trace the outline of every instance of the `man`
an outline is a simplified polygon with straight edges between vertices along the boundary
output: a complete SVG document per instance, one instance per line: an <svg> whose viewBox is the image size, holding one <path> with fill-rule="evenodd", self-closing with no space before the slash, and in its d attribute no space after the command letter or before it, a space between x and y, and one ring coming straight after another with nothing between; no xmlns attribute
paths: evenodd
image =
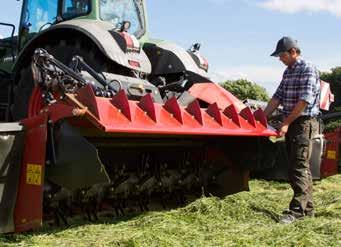
<svg viewBox="0 0 341 247"><path fill-rule="evenodd" d="M276 108L281 104L283 107L284 120L278 131L280 136L285 136L286 144L289 160L289 178L294 194L289 206L289 210L286 210L280 220L281 223L291 223L300 218L314 215L314 209L312 195L312 178L309 163L312 145L311 140L319 131L319 122L317 118L320 113L319 107L320 95L320 87L319 74L316 68L312 65L304 61L300 56L301 51L296 41L289 37L284 37L278 41L275 52L270 55L280 58L278 59L287 66L280 84L265 110L265 114L269 117Z"/></svg>

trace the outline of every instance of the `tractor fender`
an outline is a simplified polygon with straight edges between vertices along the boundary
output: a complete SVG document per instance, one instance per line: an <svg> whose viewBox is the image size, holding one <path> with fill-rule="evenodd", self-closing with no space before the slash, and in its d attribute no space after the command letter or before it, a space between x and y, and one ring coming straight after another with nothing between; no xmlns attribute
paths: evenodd
<svg viewBox="0 0 341 247"><path fill-rule="evenodd" d="M116 32L113 25L109 23L97 20L81 19L76 19L74 20L66 21L52 26L42 31L26 44L19 56L15 67L15 71L25 59L32 54L33 50L46 42L52 37L57 36L57 38L63 39L63 32L69 36L64 38L76 37L87 37L98 47L103 54L111 60L125 67L148 74L151 73L151 64L145 52L141 49L140 52L124 52L118 43L118 42L111 33ZM136 66L137 63L140 66Z"/></svg>
<svg viewBox="0 0 341 247"><path fill-rule="evenodd" d="M204 81L209 81L207 72L198 65L194 59L194 56L191 51L188 51L181 47L171 42L165 41L156 41L156 43L144 43L144 49L148 56L152 64L152 74L157 75L174 74L184 72L191 72L200 76L207 79Z"/></svg>

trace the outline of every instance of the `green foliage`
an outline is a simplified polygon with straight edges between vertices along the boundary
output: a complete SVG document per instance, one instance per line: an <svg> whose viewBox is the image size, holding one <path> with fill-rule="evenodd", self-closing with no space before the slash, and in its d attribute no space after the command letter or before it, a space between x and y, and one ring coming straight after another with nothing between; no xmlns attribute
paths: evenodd
<svg viewBox="0 0 341 247"><path fill-rule="evenodd" d="M341 120L336 120L328 122L325 126L325 132L331 132L335 130L336 129L341 127Z"/></svg>
<svg viewBox="0 0 341 247"><path fill-rule="evenodd" d="M334 85L341 86L341 67L336 67L332 69L331 68L331 72L322 72L320 76L321 79L328 82L333 84Z"/></svg>
<svg viewBox="0 0 341 247"><path fill-rule="evenodd" d="M233 95L242 100L249 99L264 101L268 101L269 97L266 91L262 86L258 85L257 84L244 79L241 79L237 80L229 80L221 84L224 88L233 94Z"/></svg>
<svg viewBox="0 0 341 247"><path fill-rule="evenodd" d="M100 221L92 223L72 220L70 228L52 228L33 233L10 235L0 235L0 246L149 246L296 246L340 246L341 242L341 174L314 183L314 199L316 210L316 217L303 219L289 225L280 224L276 221L283 209L287 207L292 196L292 192L288 183L274 182L259 180L250 181L250 192L243 192L228 196L222 199L215 197L203 197L182 208L160 212L148 212L137 216L118 218L101 217Z"/></svg>

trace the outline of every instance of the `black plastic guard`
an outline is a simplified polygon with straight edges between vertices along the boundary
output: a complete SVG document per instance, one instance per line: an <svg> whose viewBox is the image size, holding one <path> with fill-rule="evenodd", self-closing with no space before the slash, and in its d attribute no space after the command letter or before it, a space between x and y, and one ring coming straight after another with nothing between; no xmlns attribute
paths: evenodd
<svg viewBox="0 0 341 247"><path fill-rule="evenodd" d="M282 180L287 181L289 180L288 171L288 167L289 163L288 156L286 149L285 141L278 141L280 142L270 144L265 147L262 154L263 158L260 162L266 165L262 167L258 167L254 173L254 177L270 180ZM313 180L317 180L321 179L321 166L323 149L324 143L324 139L323 135L318 135L312 139L312 153L310 159L310 168ZM265 161L264 157L268 158Z"/></svg>
<svg viewBox="0 0 341 247"><path fill-rule="evenodd" d="M82 136L78 133L77 129L64 122L63 122L59 130L57 145L56 164L53 164L46 167L46 179L58 185L71 190L88 187L100 183L106 183L110 181L104 166L99 159L97 149Z"/></svg>
<svg viewBox="0 0 341 247"><path fill-rule="evenodd" d="M22 127L17 123L6 123L4 124L0 124L0 233L6 233L15 231L14 219L14 213L16 202L18 187L20 176L20 171L23 153L24 145L24 131L22 131Z"/></svg>

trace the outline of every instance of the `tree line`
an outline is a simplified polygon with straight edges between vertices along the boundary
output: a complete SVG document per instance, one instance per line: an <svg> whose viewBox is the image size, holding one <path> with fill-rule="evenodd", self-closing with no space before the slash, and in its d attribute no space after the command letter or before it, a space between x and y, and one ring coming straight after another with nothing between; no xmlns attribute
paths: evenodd
<svg viewBox="0 0 341 247"><path fill-rule="evenodd" d="M269 96L264 87L252 82L245 79L240 79L236 80L228 80L220 84L221 86L230 92L235 96L241 100L250 99L262 101L269 101Z"/></svg>

